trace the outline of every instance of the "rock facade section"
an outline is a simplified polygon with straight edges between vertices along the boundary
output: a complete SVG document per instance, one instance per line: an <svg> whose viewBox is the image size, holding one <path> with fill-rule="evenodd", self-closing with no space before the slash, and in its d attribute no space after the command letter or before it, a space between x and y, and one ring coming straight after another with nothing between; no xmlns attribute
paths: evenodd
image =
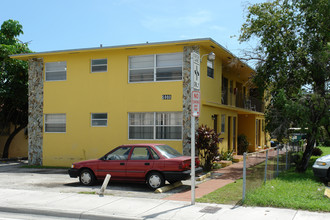
<svg viewBox="0 0 330 220"><path fill-rule="evenodd" d="M198 53L199 55L199 46L185 46L183 52L183 141L182 146L183 144L183 154L187 156L191 156L191 145L189 141L190 141L191 133L191 53L194 51ZM196 118L195 121L195 127L197 131L198 125L198 118Z"/></svg>
<svg viewBox="0 0 330 220"><path fill-rule="evenodd" d="M38 59L34 58L29 60L29 67L28 71L29 77L28 81L29 85L28 87L29 91L29 106L28 129L28 161L29 165L42 165L43 143L43 59Z"/></svg>

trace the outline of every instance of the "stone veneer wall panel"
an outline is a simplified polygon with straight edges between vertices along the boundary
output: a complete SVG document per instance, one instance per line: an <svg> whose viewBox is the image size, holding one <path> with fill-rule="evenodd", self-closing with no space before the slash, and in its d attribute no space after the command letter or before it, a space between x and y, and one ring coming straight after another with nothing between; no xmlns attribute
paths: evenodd
<svg viewBox="0 0 330 220"><path fill-rule="evenodd" d="M29 77L28 81L29 85L28 87L29 91L29 100L28 133L28 159L29 165L43 165L43 160L42 156L43 152L43 59L34 58L29 60L29 70L28 68Z"/></svg>
<svg viewBox="0 0 330 220"><path fill-rule="evenodd" d="M191 145L189 142L189 140L191 136L191 76L190 78L191 70L191 52L196 51L199 55L199 46L185 46L183 52L183 145L183 154L189 156L191 155ZM196 121L195 127L198 128L198 118L196 118L195 123Z"/></svg>

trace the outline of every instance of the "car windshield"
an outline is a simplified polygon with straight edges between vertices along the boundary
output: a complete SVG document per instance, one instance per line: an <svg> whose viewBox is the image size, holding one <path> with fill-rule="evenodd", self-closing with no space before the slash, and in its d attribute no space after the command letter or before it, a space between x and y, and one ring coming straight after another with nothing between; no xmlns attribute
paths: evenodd
<svg viewBox="0 0 330 220"><path fill-rule="evenodd" d="M182 156L182 154L181 154L177 151L171 147L167 145L159 145L155 146L156 148L164 157L169 158L173 158Z"/></svg>

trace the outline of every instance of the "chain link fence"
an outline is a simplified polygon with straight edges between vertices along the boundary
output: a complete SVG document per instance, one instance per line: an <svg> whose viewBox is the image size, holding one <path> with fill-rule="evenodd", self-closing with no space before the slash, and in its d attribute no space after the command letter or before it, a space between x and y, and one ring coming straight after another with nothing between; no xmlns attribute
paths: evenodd
<svg viewBox="0 0 330 220"><path fill-rule="evenodd" d="M291 144L284 145L279 145L275 147L268 149L256 152L250 153L244 153L243 172L243 190L242 201L244 202L245 198L245 194L250 191L254 190L258 188L267 181L276 178L280 172L287 170L294 164L295 158L294 154L300 151L303 151L303 147L297 145Z"/></svg>

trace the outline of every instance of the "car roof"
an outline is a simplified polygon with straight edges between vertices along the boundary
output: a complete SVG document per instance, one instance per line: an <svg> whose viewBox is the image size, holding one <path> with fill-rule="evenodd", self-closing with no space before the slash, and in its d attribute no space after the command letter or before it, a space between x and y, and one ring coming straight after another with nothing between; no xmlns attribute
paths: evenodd
<svg viewBox="0 0 330 220"><path fill-rule="evenodd" d="M145 144L141 143L143 144L129 144L121 145L120 147L126 146L126 147L141 146L151 146L162 145L166 145L164 144L156 143L158 144L154 143L143 143Z"/></svg>

